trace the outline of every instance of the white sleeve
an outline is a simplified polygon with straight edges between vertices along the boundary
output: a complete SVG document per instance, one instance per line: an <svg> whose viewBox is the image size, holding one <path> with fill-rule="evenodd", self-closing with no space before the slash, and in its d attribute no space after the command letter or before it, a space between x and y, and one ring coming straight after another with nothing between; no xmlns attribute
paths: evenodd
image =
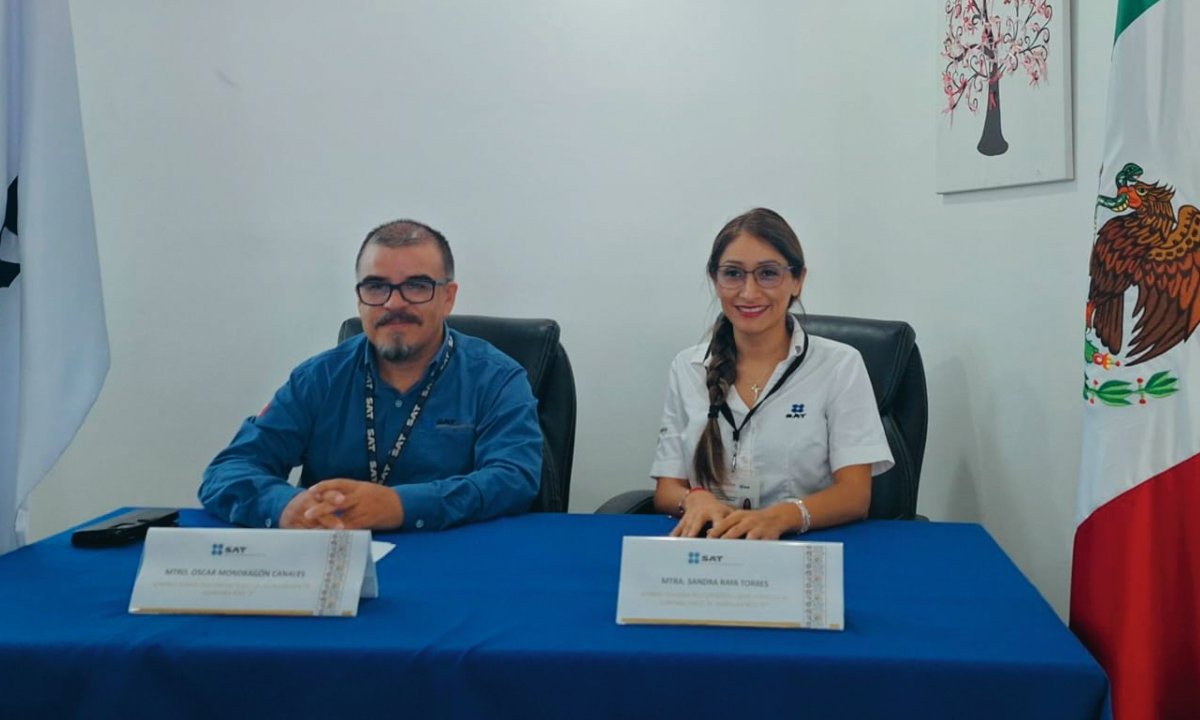
<svg viewBox="0 0 1200 720"><path fill-rule="evenodd" d="M872 386L860 353L854 352L838 369L828 413L830 460L830 469L834 472L849 465L870 464L872 477L886 472L894 463L880 417Z"/></svg>
<svg viewBox="0 0 1200 720"><path fill-rule="evenodd" d="M690 458L685 457L684 433L687 426L687 416L682 395L682 382L680 374L685 366L678 357L672 364L669 375L667 395L660 425L655 456L649 473L652 478L669 477L685 479L689 477Z"/></svg>

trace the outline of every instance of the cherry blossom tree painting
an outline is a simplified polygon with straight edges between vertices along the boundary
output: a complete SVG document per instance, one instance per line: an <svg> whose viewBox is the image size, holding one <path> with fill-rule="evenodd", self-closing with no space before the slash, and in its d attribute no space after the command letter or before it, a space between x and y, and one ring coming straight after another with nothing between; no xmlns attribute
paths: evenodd
<svg viewBox="0 0 1200 720"><path fill-rule="evenodd" d="M940 29L942 41L939 60L941 95L938 146L939 155L938 190L944 192L1072 178L1071 164L1068 0L938 0L943 6Z"/></svg>

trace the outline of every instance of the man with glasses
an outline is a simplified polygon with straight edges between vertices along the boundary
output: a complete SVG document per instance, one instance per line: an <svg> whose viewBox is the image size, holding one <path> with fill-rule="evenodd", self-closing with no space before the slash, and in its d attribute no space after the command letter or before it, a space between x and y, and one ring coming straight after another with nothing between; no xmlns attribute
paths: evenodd
<svg viewBox="0 0 1200 720"><path fill-rule="evenodd" d="M206 509L225 520L254 527L433 530L527 510L539 490L543 441L535 401L524 369L485 341L450 330L445 323L456 298L453 257L445 237L434 229L409 219L377 227L363 241L356 260L358 308L365 332L301 364L258 416L245 421L230 445L215 458L206 471L198 494ZM303 465L298 488L286 482L292 468Z"/></svg>

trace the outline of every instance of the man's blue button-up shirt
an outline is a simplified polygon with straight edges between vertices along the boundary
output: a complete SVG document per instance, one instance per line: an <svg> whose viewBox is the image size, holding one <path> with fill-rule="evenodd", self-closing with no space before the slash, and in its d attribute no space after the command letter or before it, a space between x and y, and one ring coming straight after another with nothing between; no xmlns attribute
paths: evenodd
<svg viewBox="0 0 1200 720"><path fill-rule="evenodd" d="M375 383L376 451L380 473L423 387L448 350L446 340L421 381L402 394L380 379L373 351L365 335L358 335L298 366L261 414L245 421L229 446L218 454L206 471L198 494L207 510L228 521L254 527L276 527L283 509L301 489L330 478L369 480L366 443L365 372L371 372ZM539 491L543 439L538 422L537 406L524 368L485 341L446 328L455 340L454 354L429 395L387 482L399 495L405 509L404 529L431 530L526 511ZM295 466L302 466L299 489L286 481Z"/></svg>

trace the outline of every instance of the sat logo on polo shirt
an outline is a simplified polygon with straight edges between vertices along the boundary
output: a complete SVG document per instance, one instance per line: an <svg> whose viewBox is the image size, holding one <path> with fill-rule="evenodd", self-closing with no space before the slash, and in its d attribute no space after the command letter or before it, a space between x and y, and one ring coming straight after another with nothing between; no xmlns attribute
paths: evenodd
<svg viewBox="0 0 1200 720"><path fill-rule="evenodd" d="M786 416L787 419L802 418L806 418L805 404L792 404L790 410Z"/></svg>

